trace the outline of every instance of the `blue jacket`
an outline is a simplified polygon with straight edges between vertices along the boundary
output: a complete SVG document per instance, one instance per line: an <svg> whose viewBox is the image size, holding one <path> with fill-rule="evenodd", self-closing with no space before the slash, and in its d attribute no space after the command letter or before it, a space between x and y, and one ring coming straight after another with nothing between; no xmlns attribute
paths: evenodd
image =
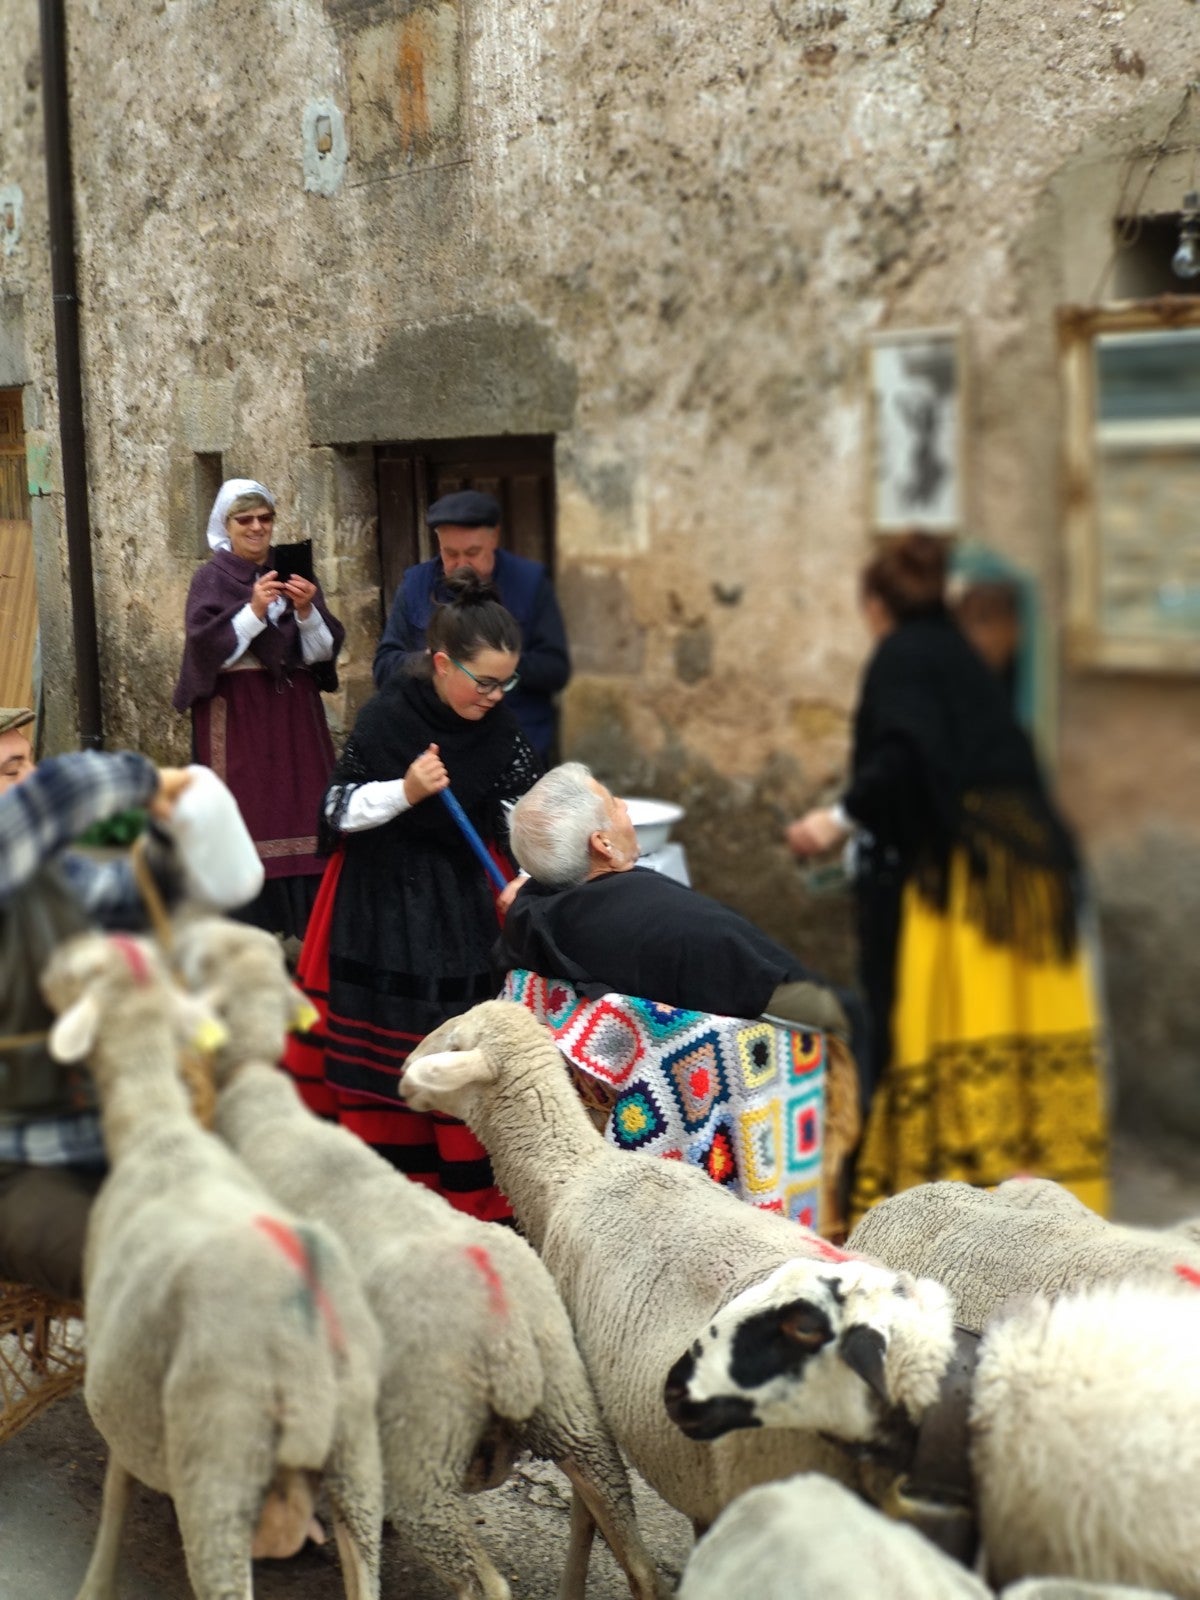
<svg viewBox="0 0 1200 1600"><path fill-rule="evenodd" d="M497 550L492 577L503 603L521 627L523 646L518 669L521 681L506 701L539 757L547 761L555 732L555 712L551 696L566 685L570 675L570 661L563 621L551 583L542 564L504 550ZM376 685L381 688L404 661L426 650L426 631L434 603L434 593L444 574L440 558L436 557L407 569L395 597L388 620L374 657L373 674Z"/></svg>

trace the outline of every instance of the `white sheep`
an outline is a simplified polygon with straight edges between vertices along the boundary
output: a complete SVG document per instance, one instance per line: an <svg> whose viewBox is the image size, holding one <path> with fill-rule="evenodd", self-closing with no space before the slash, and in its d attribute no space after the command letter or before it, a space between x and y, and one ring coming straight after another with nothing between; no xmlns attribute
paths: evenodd
<svg viewBox="0 0 1200 1600"><path fill-rule="evenodd" d="M1194 1358L1200 1335L1200 1292L1181 1283L1161 1289L1125 1284L1017 1303L991 1321L978 1342L978 1361L965 1398L964 1483L972 1486L988 1574L998 1585L1036 1574L1159 1587L1184 1600L1200 1600L1200 1563L1194 1525L1194 1489L1200 1478L1200 1377ZM727 1427L792 1428L808 1411L807 1385L786 1351L762 1338L769 1319L790 1313L790 1285L760 1285L696 1328L681 1386L687 1405L684 1421L695 1433L710 1418L710 1437Z"/></svg>
<svg viewBox="0 0 1200 1600"><path fill-rule="evenodd" d="M1059 1578L1035 1578L1022 1581L1003 1590L998 1600L1173 1600L1164 1591Z"/></svg>
<svg viewBox="0 0 1200 1600"><path fill-rule="evenodd" d="M880 1423L880 1405L854 1365L863 1357L877 1367L879 1347L886 1348L891 1405L918 1413L933 1395L952 1340L945 1292L848 1256L792 1222L746 1205L717 1187L699 1169L615 1149L594 1129L568 1079L552 1037L524 1008L507 1002L487 1002L437 1028L410 1057L400 1090L418 1109L439 1108L467 1121L489 1150L498 1181L562 1292L604 1414L634 1466L668 1502L705 1528L738 1493L755 1483L811 1468L856 1481L857 1463L815 1429L859 1441L872 1439ZM792 1261L812 1315L828 1331L815 1355L802 1334L791 1346L807 1380L804 1430L784 1439L738 1434L712 1449L686 1438L670 1424L663 1406L663 1383L684 1342L743 1286Z"/></svg>
<svg viewBox="0 0 1200 1600"><path fill-rule="evenodd" d="M727 1507L697 1545L688 1562L677 1600L732 1600L743 1595L758 1600L978 1600L991 1600L992 1590L913 1529L886 1517L835 1481L816 1474L804 1474L751 1489Z"/></svg>
<svg viewBox="0 0 1200 1600"><path fill-rule="evenodd" d="M304 1542L319 1478L328 1490L348 1600L378 1596L382 1481L375 1421L379 1336L352 1271L333 1235L296 1219L268 1197L222 1142L196 1125L178 1070L180 1026L194 1030L200 1009L177 992L148 943L88 933L59 948L43 975L43 989L56 1017L49 1050L59 1062L87 1061L95 1078L110 1169L90 1215L84 1263L88 1408L110 1451L99 1532L79 1600L112 1600L123 1514L133 1477L173 1497L192 1587L199 1600L244 1600L251 1595L251 1554L289 1555Z"/></svg>
<svg viewBox="0 0 1200 1600"><path fill-rule="evenodd" d="M998 1584L1033 1575L1054 1575L1162 1589L1182 1600L1200 1600L1200 1547L1195 1528L1195 1490L1200 1481L1200 1376L1195 1361L1200 1342L1200 1292L1184 1283L1159 1289L1128 1282L1064 1296L1052 1302L1036 1297L995 1318L984 1333L971 1416L972 1458L979 1487L980 1526L991 1572Z"/></svg>
<svg viewBox="0 0 1200 1600"><path fill-rule="evenodd" d="M598 1409L563 1305L548 1274L530 1247L512 1231L468 1217L422 1186L407 1180L355 1135L316 1118L305 1108L290 1078L275 1067L287 1028L310 1003L289 983L277 942L257 929L210 918L180 931L174 956L181 975L228 1026L229 1039L213 1060L219 1089L216 1128L273 1194L301 1213L319 1219L339 1236L357 1269L385 1339L379 1406L388 1516L465 1600L507 1600L510 1591L475 1534L463 1491L494 1486L504 1479L520 1447L557 1462L596 1517L639 1600L660 1594L653 1566L637 1531L627 1473ZM564 1583L563 1595L583 1598L588 1549L581 1530Z"/></svg>
<svg viewBox="0 0 1200 1600"><path fill-rule="evenodd" d="M1179 1281L1200 1281L1200 1242L1178 1230L1157 1230L1114 1225L1082 1205L1068 1190L1046 1180L1013 1179L990 1191L951 1181L919 1185L881 1202L865 1214L852 1232L846 1248L868 1254L895 1269L937 1278L953 1294L957 1321L977 1331L1008 1299L1040 1293L1051 1296L1070 1290L1129 1280L1160 1287Z"/></svg>

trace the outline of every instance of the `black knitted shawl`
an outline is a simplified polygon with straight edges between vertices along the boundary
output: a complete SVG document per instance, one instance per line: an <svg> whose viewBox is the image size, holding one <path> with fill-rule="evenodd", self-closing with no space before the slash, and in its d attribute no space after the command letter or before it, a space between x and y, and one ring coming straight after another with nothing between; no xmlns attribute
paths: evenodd
<svg viewBox="0 0 1200 1600"><path fill-rule="evenodd" d="M1032 956L1067 955L1074 948L1077 854L1069 831L1048 796L1032 744L1014 717L1002 684L943 610L899 625L881 641L867 667L855 719L852 781L842 800L849 814L873 836L872 854L891 852L931 904L945 908L951 855L964 855L970 875L969 912L991 939L1016 943Z"/></svg>
<svg viewBox="0 0 1200 1600"><path fill-rule="evenodd" d="M335 800L332 817L321 816L321 848L329 853L339 841L338 826L350 786L369 781L403 778L413 760L432 743L437 744L456 798L483 837L507 847L507 814L504 802L517 799L540 775L540 765L507 707L500 703L479 721L464 719L441 701L428 678L400 672L363 706L329 783ZM344 838L348 847L362 841L384 872L390 855L419 839L467 849L447 807L433 796L379 828Z"/></svg>

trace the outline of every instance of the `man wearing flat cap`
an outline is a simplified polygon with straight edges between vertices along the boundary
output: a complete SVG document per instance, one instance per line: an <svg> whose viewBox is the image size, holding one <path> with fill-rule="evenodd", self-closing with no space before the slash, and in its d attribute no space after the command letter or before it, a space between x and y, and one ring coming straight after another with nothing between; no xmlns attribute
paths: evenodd
<svg viewBox="0 0 1200 1600"><path fill-rule="evenodd" d="M0 792L19 782L33 770L33 755L31 741L32 726L35 721L35 714L30 708L0 708Z"/></svg>
<svg viewBox="0 0 1200 1600"><path fill-rule="evenodd" d="M564 625L553 589L542 564L499 548L501 509L496 497L476 490L460 490L441 497L428 508L425 521L436 535L440 555L408 569L402 580L374 658L373 676L380 688L404 662L425 652L427 626L444 578L465 565L495 584L502 602L520 625L523 643L518 669L520 682L506 701L541 760L548 763L556 728L553 695L566 685L571 671Z"/></svg>

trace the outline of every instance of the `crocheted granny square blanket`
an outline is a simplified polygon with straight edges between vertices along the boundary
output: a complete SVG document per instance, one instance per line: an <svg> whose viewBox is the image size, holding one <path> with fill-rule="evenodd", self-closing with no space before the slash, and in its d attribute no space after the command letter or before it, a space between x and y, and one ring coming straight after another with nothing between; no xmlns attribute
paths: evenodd
<svg viewBox="0 0 1200 1600"><path fill-rule="evenodd" d="M563 1055L578 1071L616 1095L604 1135L613 1146L693 1163L748 1203L781 1213L815 1231L819 1223L818 1204L823 1135L825 1056L823 1035L766 1022L684 1010L612 992L592 1001L581 996L570 984L519 969L508 974L500 997L525 1005L552 1032Z"/></svg>

